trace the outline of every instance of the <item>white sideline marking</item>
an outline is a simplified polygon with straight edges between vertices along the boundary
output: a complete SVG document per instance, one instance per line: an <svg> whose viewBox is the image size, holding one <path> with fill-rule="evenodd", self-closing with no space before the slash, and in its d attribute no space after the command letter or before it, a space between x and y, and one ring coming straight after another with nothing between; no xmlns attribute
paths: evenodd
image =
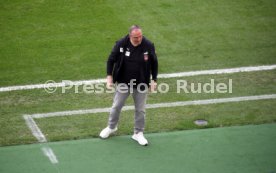
<svg viewBox="0 0 276 173"><path fill-rule="evenodd" d="M23 115L23 119L24 118L27 125L31 131L34 137L40 142L47 142L47 140L44 135L41 131L39 127L38 127L36 123L32 117L33 116L27 115Z"/></svg>
<svg viewBox="0 0 276 173"><path fill-rule="evenodd" d="M225 98L213 99L199 100L191 101L175 102L167 103L153 104L147 105L147 107L148 109L153 108L174 107L184 106L195 105L203 105L210 104L227 103L233 102L250 101L259 100L272 99L276 99L276 94L270 94L272 95L267 95L249 96L239 97Z"/></svg>
<svg viewBox="0 0 276 173"><path fill-rule="evenodd" d="M196 105L215 104L220 103L237 102L244 101L259 100L270 99L274 99L276 98L276 94L272 94L268 95L264 95L250 96L238 97L224 98L212 99L200 100L190 101L172 102L162 103L152 104L148 104L146 105L146 109L160 108L171 107L187 106L192 105ZM34 118L43 118L61 116L66 116L77 115L88 114L99 113L110 112L111 108L97 108L95 109L77 110L47 113L41 113L28 115ZM122 110L122 111L133 110L134 110L134 106L124 106Z"/></svg>
<svg viewBox="0 0 276 173"><path fill-rule="evenodd" d="M243 72L249 72L258 71L271 70L276 69L276 65L268 65L266 66L262 66L246 67L232 68L222 69L206 70L198 71L184 72L176 73L164 74L160 74L159 73L158 78L170 78L183 77L201 75L220 74L225 74ZM5 92L9 91L22 90L37 89L53 87L61 87L71 85L81 85L90 84L103 83L107 80L105 79L92 79L94 80L89 80L71 81L73 82L69 84L67 83L61 83L63 82L58 83L38 84L28 85L14 86L0 87L0 92Z"/></svg>
<svg viewBox="0 0 276 173"><path fill-rule="evenodd" d="M47 113L41 113L29 115L33 118L44 118L49 117L64 116L75 115L88 114L99 113L110 112L111 108L97 108L93 109L80 110L66 111L57 112ZM125 107L127 107L126 105Z"/></svg>
<svg viewBox="0 0 276 173"><path fill-rule="evenodd" d="M158 78L168 78L185 77L192 76L203 75L220 74L228 74L232 73L247 72L259 71L270 70L276 69L276 65L267 65L269 66L264 66L246 67L233 68L223 69L206 70L198 71L184 72L176 73L166 74L162 74L158 75Z"/></svg>
<svg viewBox="0 0 276 173"><path fill-rule="evenodd" d="M62 83L56 83L40 84L26 85L16 86L0 87L0 92L14 91L19 90L24 90L37 89L53 87L62 87L71 85L71 83L64 83L60 82ZM92 80L86 80L76 81L72 81L72 85L81 85L90 84L103 83L107 80L105 79L96 79Z"/></svg>
<svg viewBox="0 0 276 173"><path fill-rule="evenodd" d="M24 118L27 125L31 131L33 135L40 143L47 142L47 140L46 138L32 117L33 116L27 115L23 115L23 119ZM52 164L57 164L58 162L56 156L53 151L50 147L43 147L42 150L45 156L47 156Z"/></svg>
<svg viewBox="0 0 276 173"><path fill-rule="evenodd" d="M45 156L47 156L51 162L51 163L55 164L59 163L58 162L57 158L53 151L50 147L43 147L42 150Z"/></svg>

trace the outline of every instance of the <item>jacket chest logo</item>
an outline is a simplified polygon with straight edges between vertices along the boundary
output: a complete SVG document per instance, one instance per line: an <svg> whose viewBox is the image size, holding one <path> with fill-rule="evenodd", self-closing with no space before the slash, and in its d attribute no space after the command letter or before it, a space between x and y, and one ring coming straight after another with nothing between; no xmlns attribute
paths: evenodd
<svg viewBox="0 0 276 173"><path fill-rule="evenodd" d="M130 56L130 52L128 51L127 51L124 53L126 54L124 55L129 57Z"/></svg>
<svg viewBox="0 0 276 173"><path fill-rule="evenodd" d="M126 54L124 55L129 57L130 55L130 51L128 47L125 53Z"/></svg>
<svg viewBox="0 0 276 173"><path fill-rule="evenodd" d="M148 61L148 52L145 52L144 55L144 61Z"/></svg>

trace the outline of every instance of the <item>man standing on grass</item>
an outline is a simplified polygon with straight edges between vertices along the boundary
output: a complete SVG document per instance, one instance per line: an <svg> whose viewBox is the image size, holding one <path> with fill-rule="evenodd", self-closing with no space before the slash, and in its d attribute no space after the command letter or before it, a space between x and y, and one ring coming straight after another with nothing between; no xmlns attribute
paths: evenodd
<svg viewBox="0 0 276 173"><path fill-rule="evenodd" d="M128 35L116 42L110 55L107 62L107 86L108 88L112 87L113 83L116 83L116 91L113 102L112 108L110 113L108 122L108 126L102 130L99 136L104 139L109 137L113 133L117 131L117 127L121 110L127 98L131 93L134 100L135 108L135 122L134 133L132 137L137 142L141 145L147 145L148 143L147 139L145 138L143 134L145 123L145 110L147 94L149 86L151 91L155 90L157 85L156 84L158 69L158 64L157 57L155 53L155 49L154 44L147 39L142 35L142 30L138 25L134 25L130 27Z"/></svg>

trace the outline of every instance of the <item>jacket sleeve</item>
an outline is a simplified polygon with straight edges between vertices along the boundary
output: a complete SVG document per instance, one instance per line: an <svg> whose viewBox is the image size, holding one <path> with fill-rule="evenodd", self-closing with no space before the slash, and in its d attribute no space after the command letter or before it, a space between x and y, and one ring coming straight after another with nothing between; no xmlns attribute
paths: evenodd
<svg viewBox="0 0 276 173"><path fill-rule="evenodd" d="M157 81L158 69L158 61L157 56L155 52L155 48L154 44L152 44L151 49L151 54L150 52L151 60L151 66L152 80Z"/></svg>
<svg viewBox="0 0 276 173"><path fill-rule="evenodd" d="M107 75L112 75L114 65L118 58L120 51L119 41L117 41L112 50L108 58L107 63Z"/></svg>

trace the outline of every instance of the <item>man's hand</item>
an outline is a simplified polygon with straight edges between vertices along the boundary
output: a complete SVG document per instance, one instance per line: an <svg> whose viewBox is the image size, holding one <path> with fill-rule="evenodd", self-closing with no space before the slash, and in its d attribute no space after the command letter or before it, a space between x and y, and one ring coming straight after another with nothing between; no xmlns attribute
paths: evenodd
<svg viewBox="0 0 276 173"><path fill-rule="evenodd" d="M108 75L107 78L107 82L106 87L109 89L111 89L113 85L113 79L111 75Z"/></svg>
<svg viewBox="0 0 276 173"><path fill-rule="evenodd" d="M157 87L157 84L153 79L150 84L150 92L154 93L155 92Z"/></svg>

